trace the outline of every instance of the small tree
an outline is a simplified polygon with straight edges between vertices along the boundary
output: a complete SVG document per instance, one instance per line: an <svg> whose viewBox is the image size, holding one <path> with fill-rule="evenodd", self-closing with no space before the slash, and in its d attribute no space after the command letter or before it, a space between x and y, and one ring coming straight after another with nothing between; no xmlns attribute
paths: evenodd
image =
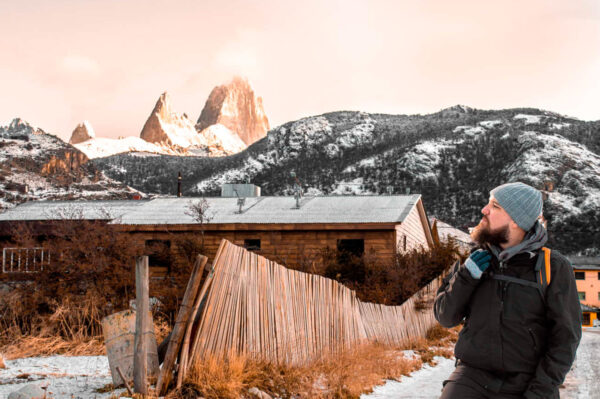
<svg viewBox="0 0 600 399"><path fill-rule="evenodd" d="M210 206L205 198L201 198L200 200L194 201L189 201L185 214L192 217L200 226L201 238L201 250L204 250L204 238L205 224L210 222L213 218L215 216L208 211Z"/></svg>

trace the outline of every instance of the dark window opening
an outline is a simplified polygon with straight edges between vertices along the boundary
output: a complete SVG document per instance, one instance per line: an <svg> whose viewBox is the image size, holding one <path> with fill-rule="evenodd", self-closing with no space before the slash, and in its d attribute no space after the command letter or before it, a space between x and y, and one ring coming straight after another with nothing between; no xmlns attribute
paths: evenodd
<svg viewBox="0 0 600 399"><path fill-rule="evenodd" d="M591 323L591 317L590 313L583 313L582 318L582 324L585 325L590 325Z"/></svg>
<svg viewBox="0 0 600 399"><path fill-rule="evenodd" d="M576 270L575 275L575 279L578 280L585 280L585 272L577 272Z"/></svg>
<svg viewBox="0 0 600 399"><path fill-rule="evenodd" d="M171 267L172 263L171 258L171 241L167 240L146 240L145 245L145 253L148 257L149 267L162 269L163 272L168 273L171 271Z"/></svg>
<svg viewBox="0 0 600 399"><path fill-rule="evenodd" d="M598 272L598 280L600 280L600 272Z"/></svg>
<svg viewBox="0 0 600 399"><path fill-rule="evenodd" d="M403 237L403 250L406 251L407 247L407 238L405 234Z"/></svg>
<svg viewBox="0 0 600 399"><path fill-rule="evenodd" d="M261 240L259 239L245 239L244 242L244 248L251 251L254 250L260 250L261 248Z"/></svg>
<svg viewBox="0 0 600 399"><path fill-rule="evenodd" d="M340 253L346 253L354 256L361 257L364 253L364 239L340 239L337 243L337 248Z"/></svg>
<svg viewBox="0 0 600 399"><path fill-rule="evenodd" d="M339 281L354 282L363 282L365 277L365 266L363 257L364 251L364 239L339 239L337 242L337 252L335 261L331 262L327 265L325 276Z"/></svg>
<svg viewBox="0 0 600 399"><path fill-rule="evenodd" d="M584 292L578 292L579 299L581 300L585 300L586 298L586 293Z"/></svg>

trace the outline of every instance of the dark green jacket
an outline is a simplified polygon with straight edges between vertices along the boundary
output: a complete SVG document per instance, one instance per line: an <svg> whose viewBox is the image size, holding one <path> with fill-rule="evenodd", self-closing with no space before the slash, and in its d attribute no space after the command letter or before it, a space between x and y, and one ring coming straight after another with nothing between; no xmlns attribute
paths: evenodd
<svg viewBox="0 0 600 399"><path fill-rule="evenodd" d="M493 391L522 394L527 398L559 398L558 387L562 383L574 360L577 347L581 338L581 312L573 270L568 260L555 250L551 253L551 280L544 297L536 287L493 279L494 274L501 274L529 281L536 282L534 269L537 257L528 251L513 256L500 267L498 260L493 256L491 264L479 280L474 279L463 265L458 263L445 279L437 294L434 310L436 319L445 327L453 327L465 320L455 347L455 357L466 365L478 370L475 378L482 385Z"/></svg>

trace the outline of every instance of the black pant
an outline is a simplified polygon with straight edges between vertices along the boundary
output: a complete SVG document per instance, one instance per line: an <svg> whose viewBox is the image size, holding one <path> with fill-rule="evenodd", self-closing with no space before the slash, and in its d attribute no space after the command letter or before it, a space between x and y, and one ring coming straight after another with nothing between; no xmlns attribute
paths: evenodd
<svg viewBox="0 0 600 399"><path fill-rule="evenodd" d="M488 387L476 382L481 379L479 375L482 372L463 365L458 365L456 369L444 383L444 387L440 399L523 399L523 395L499 392L495 392Z"/></svg>

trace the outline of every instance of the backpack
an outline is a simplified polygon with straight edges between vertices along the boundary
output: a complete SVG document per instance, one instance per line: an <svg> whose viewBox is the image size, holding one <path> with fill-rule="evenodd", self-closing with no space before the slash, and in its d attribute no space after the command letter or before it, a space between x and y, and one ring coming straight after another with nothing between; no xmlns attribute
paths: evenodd
<svg viewBox="0 0 600 399"><path fill-rule="evenodd" d="M538 254L535 268L536 282L531 281L509 276L494 274L491 278L498 280L510 282L532 287L538 289L545 303L547 288L551 281L551 266L550 262L551 250L543 246Z"/></svg>

